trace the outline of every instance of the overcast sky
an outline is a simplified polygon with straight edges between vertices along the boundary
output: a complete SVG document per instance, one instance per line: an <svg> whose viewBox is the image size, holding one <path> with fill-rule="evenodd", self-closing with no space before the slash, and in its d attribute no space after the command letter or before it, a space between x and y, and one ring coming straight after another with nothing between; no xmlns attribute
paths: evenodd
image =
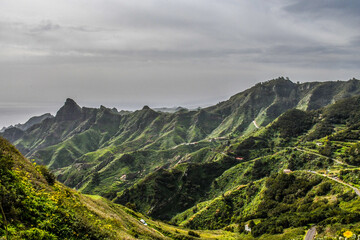
<svg viewBox="0 0 360 240"><path fill-rule="evenodd" d="M137 109L146 104L152 107L169 106L203 106L216 103L259 82L286 75L293 81L347 80L354 77L360 79L360 0L169 0L0 0L0 126L23 122L31 116L47 112L55 113L68 97L72 98L82 106L98 107L103 105L120 109Z"/></svg>

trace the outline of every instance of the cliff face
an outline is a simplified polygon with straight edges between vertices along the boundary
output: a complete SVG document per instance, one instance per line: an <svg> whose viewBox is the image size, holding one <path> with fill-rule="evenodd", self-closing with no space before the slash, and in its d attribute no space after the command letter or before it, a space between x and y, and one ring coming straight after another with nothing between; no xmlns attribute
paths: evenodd
<svg viewBox="0 0 360 240"><path fill-rule="evenodd" d="M68 98L65 103L63 107L60 108L55 117L57 122L64 121L70 121L79 119L82 115L82 110L80 106L73 100L69 98Z"/></svg>

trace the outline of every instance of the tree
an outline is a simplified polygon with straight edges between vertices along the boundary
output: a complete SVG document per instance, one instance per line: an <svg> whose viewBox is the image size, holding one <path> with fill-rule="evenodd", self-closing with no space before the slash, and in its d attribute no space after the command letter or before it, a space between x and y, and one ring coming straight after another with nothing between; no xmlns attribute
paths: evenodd
<svg viewBox="0 0 360 240"><path fill-rule="evenodd" d="M250 227L248 228L252 228L256 225L252 219L251 221L250 221L248 226Z"/></svg>
<svg viewBox="0 0 360 240"><path fill-rule="evenodd" d="M95 186L99 185L101 180L100 181L100 176L98 172L95 172L92 177L91 184L95 185Z"/></svg>
<svg viewBox="0 0 360 240"><path fill-rule="evenodd" d="M37 168L37 169L44 177L48 183L48 184L52 186L53 184L54 186L55 180L56 179L54 174L53 173L49 171L47 167L43 165L39 165Z"/></svg>

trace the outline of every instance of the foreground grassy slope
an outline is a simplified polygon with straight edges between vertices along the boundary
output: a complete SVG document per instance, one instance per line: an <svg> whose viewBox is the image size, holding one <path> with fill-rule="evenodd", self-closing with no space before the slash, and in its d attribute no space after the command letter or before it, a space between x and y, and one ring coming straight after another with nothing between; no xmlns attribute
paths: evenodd
<svg viewBox="0 0 360 240"><path fill-rule="evenodd" d="M5 140L0 137L0 156L1 172L0 176L1 182L0 201L2 210L0 235L7 235L12 239L133 239L137 236L141 236L146 239L165 239L158 231L145 227L135 218L127 213L125 208L100 198L97 199L82 195L58 183L52 182L49 174L40 167L37 167L21 156L19 152Z"/></svg>

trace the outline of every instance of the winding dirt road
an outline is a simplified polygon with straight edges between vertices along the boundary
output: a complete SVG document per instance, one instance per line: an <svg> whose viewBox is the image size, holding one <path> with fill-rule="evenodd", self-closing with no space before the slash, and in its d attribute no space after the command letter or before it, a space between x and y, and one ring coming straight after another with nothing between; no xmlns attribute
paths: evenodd
<svg viewBox="0 0 360 240"><path fill-rule="evenodd" d="M306 234L305 238L303 239L306 240L313 240L315 236L316 232L316 226L314 226L310 228Z"/></svg>

